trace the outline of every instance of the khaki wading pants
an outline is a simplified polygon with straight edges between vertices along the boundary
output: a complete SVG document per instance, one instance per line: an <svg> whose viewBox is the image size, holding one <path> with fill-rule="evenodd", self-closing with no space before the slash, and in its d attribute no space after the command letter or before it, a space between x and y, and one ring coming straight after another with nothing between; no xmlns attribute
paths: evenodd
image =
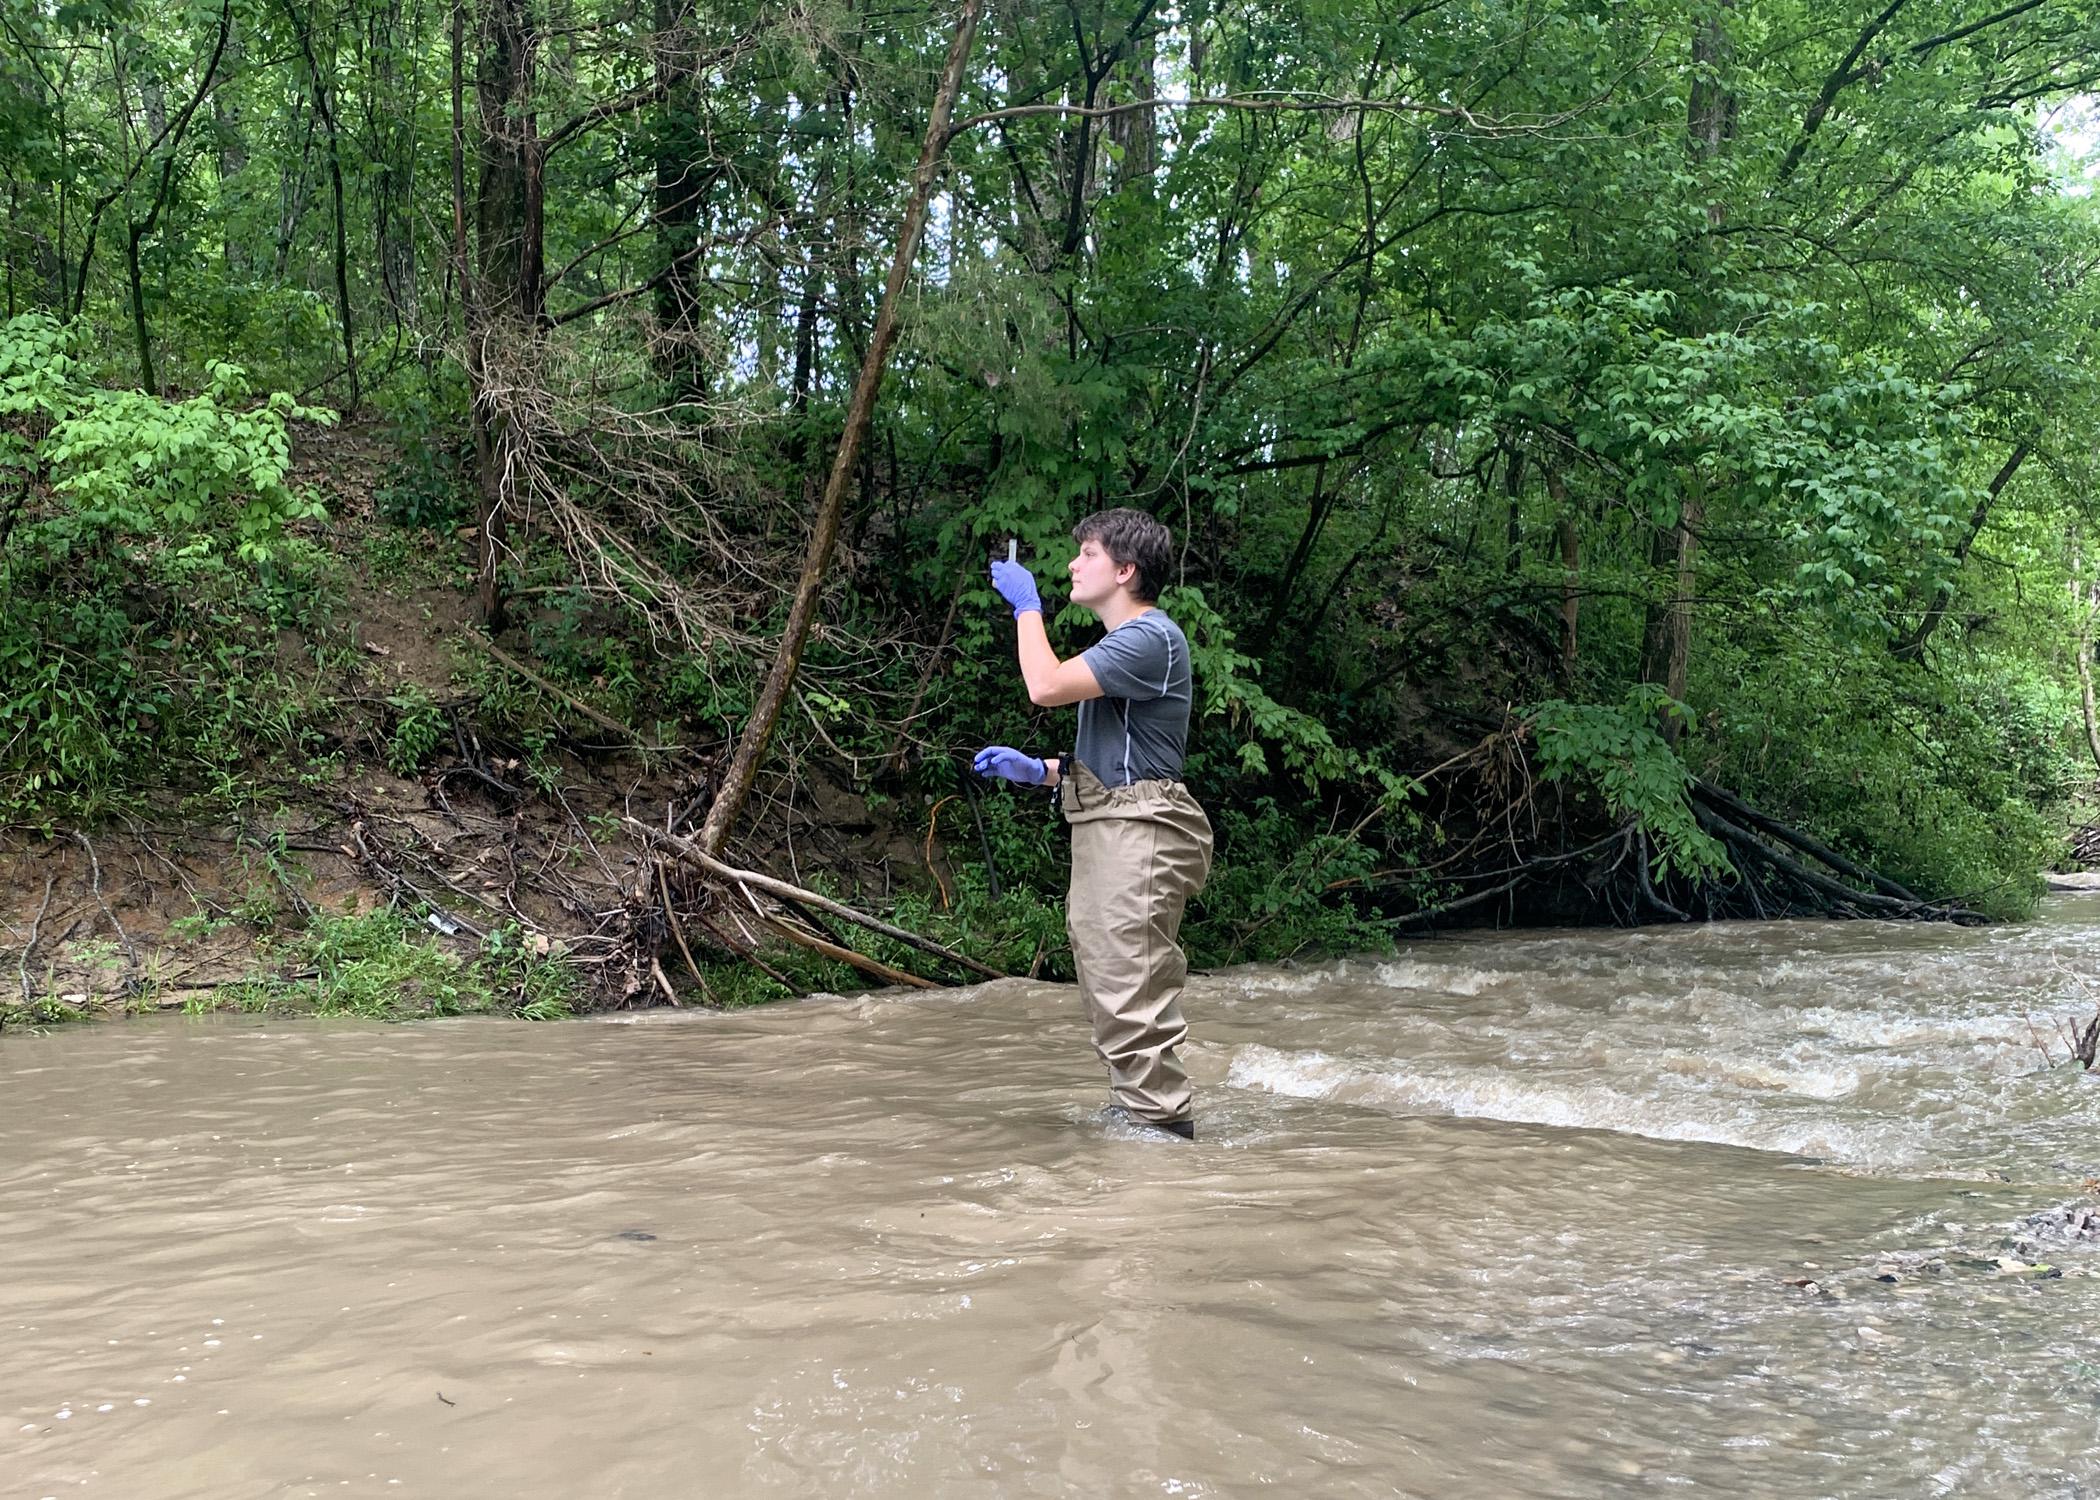
<svg viewBox="0 0 2100 1500"><path fill-rule="evenodd" d="M1177 1053L1188 1029L1179 1004L1188 968L1177 939L1186 904L1206 883L1213 855L1213 833L1204 812L1180 782L1152 780L1110 789L1075 759L1067 759L1062 777L1062 806L1072 837L1071 883L1067 902L1067 926L1097 1051L1108 1067L1113 1098L1139 1120L1178 1121L1192 1112L1192 1090Z"/></svg>

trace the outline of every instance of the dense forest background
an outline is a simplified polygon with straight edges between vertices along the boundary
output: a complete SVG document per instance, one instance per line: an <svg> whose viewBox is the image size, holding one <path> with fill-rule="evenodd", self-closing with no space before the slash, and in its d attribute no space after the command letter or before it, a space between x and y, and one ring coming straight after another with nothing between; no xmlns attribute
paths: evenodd
<svg viewBox="0 0 2100 1500"><path fill-rule="evenodd" d="M2100 7L2081 0L1374 0L1364 4L517 0L5 0L0 5L0 591L0 808L60 846L227 819L241 854L293 859L299 799L342 819L313 845L401 875L355 787L383 768L456 824L558 810L606 872L626 814L937 925L1003 967L1058 967L1062 847L1039 800L966 783L958 757L990 740L1056 748L1058 723L1028 707L982 564L1014 536L1057 597L1072 522L1094 508L1138 505L1175 528L1180 576L1164 600L1199 652L1192 780L1221 830L1221 869L1193 930L1208 962L1370 945L1429 917L1638 919L1810 909L2024 912L2079 833L2100 758L2091 676L2100 558L2094 526L2100 283ZM427 671L385 662L360 623L403 598L457 628ZM690 899L703 958L765 946L663 881L664 915ZM902 851L876 891L824 827ZM543 931L510 891L476 927L482 943ZM863 440L836 466L863 373L881 365ZM214 897L199 920L275 919ZM686 937L628 916L630 940Z"/></svg>

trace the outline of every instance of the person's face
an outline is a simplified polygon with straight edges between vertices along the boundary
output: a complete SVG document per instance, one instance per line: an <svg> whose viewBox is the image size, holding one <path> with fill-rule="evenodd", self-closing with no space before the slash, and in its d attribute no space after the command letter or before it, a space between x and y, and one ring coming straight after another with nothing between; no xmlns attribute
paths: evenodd
<svg viewBox="0 0 2100 1500"><path fill-rule="evenodd" d="M1118 564L1097 539L1090 538L1083 543L1068 569L1071 579L1071 602L1096 611L1114 597L1118 588L1131 582L1136 576L1135 564Z"/></svg>

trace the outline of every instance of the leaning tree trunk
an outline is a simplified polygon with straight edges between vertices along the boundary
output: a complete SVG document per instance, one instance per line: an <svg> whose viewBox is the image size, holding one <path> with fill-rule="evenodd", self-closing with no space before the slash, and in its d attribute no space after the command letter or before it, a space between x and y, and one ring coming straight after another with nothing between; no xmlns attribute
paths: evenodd
<svg viewBox="0 0 2100 1500"><path fill-rule="evenodd" d="M965 0L934 100L921 153L914 175L885 290L847 413L845 426L812 527L788 620L769 674L696 842L710 856L720 850L747 797L794 680L838 531L845 499L869 427L888 356L898 334L899 306L924 227L937 171L947 143L949 122L985 0Z"/></svg>

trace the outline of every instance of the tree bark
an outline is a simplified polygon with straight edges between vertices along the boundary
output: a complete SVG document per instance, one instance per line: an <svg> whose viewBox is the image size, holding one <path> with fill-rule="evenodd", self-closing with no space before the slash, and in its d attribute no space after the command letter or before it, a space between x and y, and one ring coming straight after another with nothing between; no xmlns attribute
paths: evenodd
<svg viewBox="0 0 2100 1500"><path fill-rule="evenodd" d="M249 159L239 101L214 94L214 134L216 142L216 171L221 194L232 197L232 186L245 169ZM250 267L247 248L233 231L230 218L222 242L222 262L230 279L245 275ZM238 77L245 63L244 46L238 30L229 35L228 54L231 71Z"/></svg>
<svg viewBox="0 0 2100 1500"><path fill-rule="evenodd" d="M1642 656L1642 682L1661 686L1672 699L1682 702L1686 694L1699 527L1702 522L1702 501L1696 489L1688 487L1675 525L1657 533L1650 561L1672 568L1671 590L1667 602L1651 607ZM1682 731L1683 718L1675 713L1664 713L1658 725L1659 733L1674 747Z"/></svg>
<svg viewBox="0 0 2100 1500"><path fill-rule="evenodd" d="M1558 672L1562 695L1572 696L1578 667L1578 630L1580 603L1580 536L1576 518L1569 506L1564 479L1558 471L1546 466L1542 471L1545 488L1557 511L1556 530L1563 571L1560 606L1561 635Z"/></svg>
<svg viewBox="0 0 2100 1500"><path fill-rule="evenodd" d="M128 231L126 245L126 261L129 298L139 363L141 388L149 394L158 394L159 390L152 354L150 333L145 310L140 257L141 227L133 224Z"/></svg>
<svg viewBox="0 0 2100 1500"><path fill-rule="evenodd" d="M403 56L421 57L420 10L412 20L403 17L401 0L388 0L368 15L366 39L368 78L366 103L370 158L373 164L372 207L373 246L382 293L397 329L418 322L413 184L416 143L413 114L392 107L403 91L402 62ZM420 66L412 62L405 86L409 97L420 97Z"/></svg>
<svg viewBox="0 0 2100 1500"><path fill-rule="evenodd" d="M1522 560L1522 525L1521 502L1526 458L1521 450L1509 449L1505 460L1504 477L1506 511L1504 572L1510 576L1519 572Z"/></svg>
<svg viewBox="0 0 2100 1500"><path fill-rule="evenodd" d="M1702 479L1696 471L1688 472L1675 525L1656 534L1651 547L1651 566L1672 569L1672 583L1667 601L1650 605L1644 637L1641 681L1662 686L1671 698L1682 703L1687 688L1692 606L1695 595L1698 530L1703 520ZM1706 162L1719 155L1735 135L1737 100L1720 75L1732 57L1731 43L1721 21L1734 7L1734 0L1717 0L1715 11L1697 23L1692 40L1692 76L1687 115L1688 152L1695 162ZM1674 747L1682 733L1682 716L1665 712L1658 725L1659 733ZM1726 219L1726 204L1715 200L1707 208L1708 227L1718 229Z"/></svg>
<svg viewBox="0 0 2100 1500"><path fill-rule="evenodd" d="M1157 111L1156 105L1112 115L1108 122L1109 140L1122 154L1113 176L1115 189L1149 190L1159 165ZM1116 71L1116 94L1133 101L1157 98L1156 35L1148 32L1131 43L1128 55Z"/></svg>
<svg viewBox="0 0 2100 1500"><path fill-rule="evenodd" d="M2075 525L2070 531L2070 587L2077 626L2074 645L2074 660L2081 691L2082 718L2089 749L2096 766L2100 770L2100 710L2096 710L2096 698L2093 668L2095 614L2100 612L2100 580L2088 580L2083 575L2081 538Z"/></svg>
<svg viewBox="0 0 2100 1500"><path fill-rule="evenodd" d="M812 528L788 621L767 678L699 835L698 847L710 856L719 852L747 797L795 677L839 527L846 496L872 416L889 352L897 339L899 307L923 230L951 116L985 0L964 0L931 112L921 154L914 174L885 290L848 410L845 426Z"/></svg>
<svg viewBox="0 0 2100 1500"><path fill-rule="evenodd" d="M544 271L543 178L536 91L539 30L532 0L484 0L476 82L479 176L476 206L477 274L469 328L470 376L478 378L473 398L480 415L481 436L477 444L477 597L481 622L493 635L508 622L500 572L517 488L517 436L510 402L496 387L532 377L533 355L543 324ZM491 379L492 358L507 366L502 381Z"/></svg>
<svg viewBox="0 0 2100 1500"><path fill-rule="evenodd" d="M680 399L694 400L706 395L707 375L701 351L700 259L691 253L698 242L703 208L712 182L709 154L698 116L696 83L691 62L695 45L686 33L690 12L689 0L655 0L654 65L662 97L657 113L655 179L652 218L666 271L654 294L658 344L655 363Z"/></svg>

